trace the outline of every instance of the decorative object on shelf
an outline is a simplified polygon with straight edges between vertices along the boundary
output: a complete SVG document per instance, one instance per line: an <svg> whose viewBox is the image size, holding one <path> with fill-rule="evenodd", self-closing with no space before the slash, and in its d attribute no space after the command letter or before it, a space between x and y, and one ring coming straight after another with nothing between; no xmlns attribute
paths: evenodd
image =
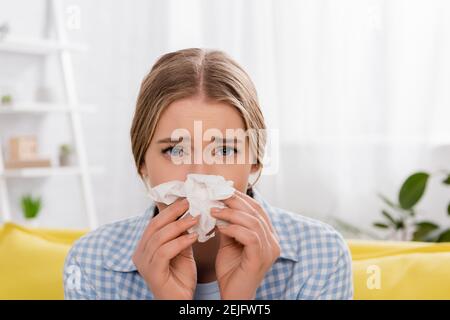
<svg viewBox="0 0 450 320"><path fill-rule="evenodd" d="M36 102L49 103L54 102L55 100L55 95L54 91L51 87L45 86L38 86L36 89L35 94L35 98Z"/></svg>
<svg viewBox="0 0 450 320"><path fill-rule="evenodd" d="M22 196L20 200L23 215L27 222L32 226L37 226L36 221L37 223L37 217L40 211L42 206L42 202L41 197L37 197L35 198L29 194Z"/></svg>
<svg viewBox="0 0 450 320"><path fill-rule="evenodd" d="M59 148L59 162L60 166L69 166L73 164L73 158L72 160L73 152L71 145L67 144L61 144Z"/></svg>
<svg viewBox="0 0 450 320"><path fill-rule="evenodd" d="M10 25L6 22L0 24L0 41L1 41L6 37L10 30L9 26Z"/></svg>
<svg viewBox="0 0 450 320"><path fill-rule="evenodd" d="M14 87L9 83L1 83L0 86L0 108L12 107L15 102L16 102L17 98L17 93Z"/></svg>
<svg viewBox="0 0 450 320"><path fill-rule="evenodd" d="M405 240L432 242L450 242L450 227L441 227L435 222L423 220L418 220L416 206L424 194L427 185L432 175L425 172L416 172L408 177L402 185L398 195L398 204L392 201L383 195L379 195L382 200L390 209L381 210L386 222L375 222L373 226L386 230L390 230L392 236L396 236L401 240ZM450 187L450 172L443 172L444 176L442 183L445 187ZM450 201L446 208L446 213L450 218ZM443 173L435 173L436 176L441 176Z"/></svg>
<svg viewBox="0 0 450 320"><path fill-rule="evenodd" d="M5 94L1 96L1 104L4 105L8 105L8 106L12 104L12 95L8 94Z"/></svg>
<svg viewBox="0 0 450 320"><path fill-rule="evenodd" d="M10 138L9 143L9 159L6 161L5 166L8 169L13 169L35 167L51 167L51 162L49 158L43 158L38 156L38 147L37 140L36 136L21 136L17 137Z"/></svg>

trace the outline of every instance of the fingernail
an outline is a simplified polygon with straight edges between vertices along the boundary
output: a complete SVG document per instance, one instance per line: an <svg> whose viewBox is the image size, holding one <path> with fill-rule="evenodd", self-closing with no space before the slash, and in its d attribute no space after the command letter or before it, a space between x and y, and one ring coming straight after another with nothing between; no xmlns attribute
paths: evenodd
<svg viewBox="0 0 450 320"><path fill-rule="evenodd" d="M191 233L188 237L191 239L196 238L198 235L198 233L194 232L195 233Z"/></svg>
<svg viewBox="0 0 450 320"><path fill-rule="evenodd" d="M215 207L211 209L211 212L214 213L218 213L223 209L216 207Z"/></svg>

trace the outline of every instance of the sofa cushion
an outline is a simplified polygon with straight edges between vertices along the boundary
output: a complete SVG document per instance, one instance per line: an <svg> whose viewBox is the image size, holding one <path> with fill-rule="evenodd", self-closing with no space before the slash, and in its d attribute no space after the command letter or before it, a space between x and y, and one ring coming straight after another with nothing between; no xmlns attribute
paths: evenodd
<svg viewBox="0 0 450 320"><path fill-rule="evenodd" d="M26 228L10 223L6 223L0 233L0 299L62 299L64 296L62 278L64 261L72 242L86 232L83 231L70 231L56 230L53 232L44 229L36 230Z"/></svg>
<svg viewBox="0 0 450 320"><path fill-rule="evenodd" d="M354 299L450 299L450 243L441 244L412 242L347 240L352 256L352 263L355 293ZM64 299L62 276L65 257L73 242L87 232L87 230L76 230L27 228L9 222L0 227L0 299Z"/></svg>
<svg viewBox="0 0 450 320"><path fill-rule="evenodd" d="M348 244L352 254L352 263L354 283L354 299L450 299L450 244L446 243L395 242L383 241L355 241L349 240Z"/></svg>

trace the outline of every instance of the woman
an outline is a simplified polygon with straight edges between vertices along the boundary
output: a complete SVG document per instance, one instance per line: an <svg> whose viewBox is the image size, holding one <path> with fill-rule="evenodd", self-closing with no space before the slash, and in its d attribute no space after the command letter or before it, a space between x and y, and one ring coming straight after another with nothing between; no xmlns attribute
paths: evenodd
<svg viewBox="0 0 450 320"><path fill-rule="evenodd" d="M106 225L86 235L76 242L66 258L64 277L66 299L350 299L353 295L350 254L342 237L328 225L269 205L250 183L250 177L261 173L265 138L265 125L253 83L244 70L233 60L223 52L195 48L169 53L159 59L142 82L131 130L132 149L138 173L147 185L152 187L171 180L184 180L189 173L219 175L234 182L236 193L224 202L226 209L211 211L211 216L229 222L228 226L216 228L216 236L203 243L198 242L196 234L186 232L199 221L191 217L179 219L188 209L187 199L179 199L168 207L162 203L151 204L143 215ZM244 131L250 134L229 137L228 129L235 133ZM178 131L186 134L174 139L173 133ZM216 133L203 138L206 131Z"/></svg>

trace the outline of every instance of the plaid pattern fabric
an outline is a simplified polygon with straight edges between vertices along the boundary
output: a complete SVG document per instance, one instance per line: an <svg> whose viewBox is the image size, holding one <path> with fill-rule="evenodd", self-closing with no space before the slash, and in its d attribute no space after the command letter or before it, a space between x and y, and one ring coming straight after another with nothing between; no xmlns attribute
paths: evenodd
<svg viewBox="0 0 450 320"><path fill-rule="evenodd" d="M254 190L254 197L267 212L280 239L281 255L266 274L256 293L256 299L352 299L353 293L351 258L347 245L339 233L325 223L269 205L257 190ZM138 272L132 260L133 252L146 226L154 214L153 202L142 215L102 226L79 239L73 246L66 257L64 268L64 290L66 299L153 299L153 295Z"/></svg>

